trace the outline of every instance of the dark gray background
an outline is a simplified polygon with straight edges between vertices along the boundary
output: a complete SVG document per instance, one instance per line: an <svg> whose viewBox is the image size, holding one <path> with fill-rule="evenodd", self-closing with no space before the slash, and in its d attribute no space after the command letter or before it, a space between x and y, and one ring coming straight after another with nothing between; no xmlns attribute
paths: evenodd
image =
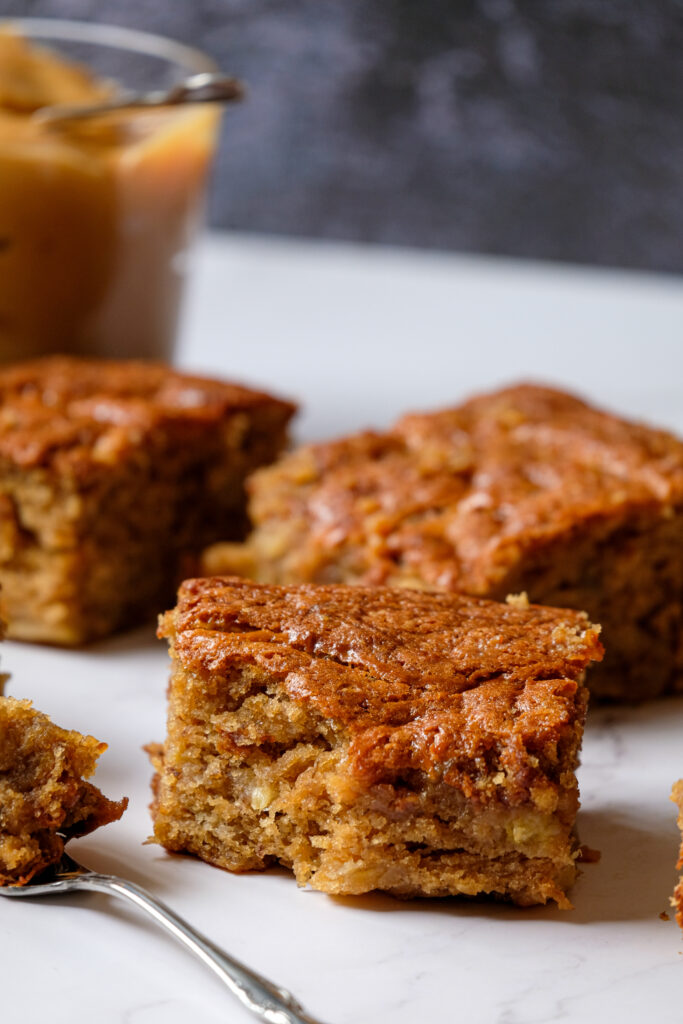
<svg viewBox="0 0 683 1024"><path fill-rule="evenodd" d="M0 5L0 13L97 19L164 33L202 47L250 85L249 103L227 115L210 214L215 225L252 231L328 237L676 271L683 271L683 6L671 0L269 0L11 0Z"/></svg>

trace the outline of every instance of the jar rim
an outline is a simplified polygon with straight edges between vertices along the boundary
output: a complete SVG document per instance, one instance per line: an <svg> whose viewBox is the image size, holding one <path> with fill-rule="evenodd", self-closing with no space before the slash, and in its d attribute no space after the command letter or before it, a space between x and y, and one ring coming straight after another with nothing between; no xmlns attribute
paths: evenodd
<svg viewBox="0 0 683 1024"><path fill-rule="evenodd" d="M2 20L2 25L12 29L29 38L47 42L56 41L84 43L108 47L159 58L180 66L190 74L218 71L218 67L212 58L200 50L160 35L121 26L68 19L11 17Z"/></svg>

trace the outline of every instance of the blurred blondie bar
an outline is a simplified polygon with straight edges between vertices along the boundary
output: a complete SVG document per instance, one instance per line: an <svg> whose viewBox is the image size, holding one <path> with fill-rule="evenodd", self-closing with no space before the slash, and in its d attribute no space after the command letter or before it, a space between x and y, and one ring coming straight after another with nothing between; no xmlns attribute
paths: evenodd
<svg viewBox="0 0 683 1024"><path fill-rule="evenodd" d="M204 555L205 573L234 573L273 583L359 583L460 591L495 599L523 590L536 603L584 610L603 626L607 658L589 677L592 693L606 698L639 699L683 688L683 443L671 435L598 410L561 391L524 384L477 397L454 409L404 417L386 433L361 433L337 441L303 447L253 476L248 486L254 531L246 545L216 545Z"/></svg>
<svg viewBox="0 0 683 1024"><path fill-rule="evenodd" d="M273 459L284 445L293 405L232 384L185 375L157 364L54 357L0 370L0 583L11 637L72 646L148 619L170 603L186 559L225 532L239 538L244 529L244 479L248 472Z"/></svg>

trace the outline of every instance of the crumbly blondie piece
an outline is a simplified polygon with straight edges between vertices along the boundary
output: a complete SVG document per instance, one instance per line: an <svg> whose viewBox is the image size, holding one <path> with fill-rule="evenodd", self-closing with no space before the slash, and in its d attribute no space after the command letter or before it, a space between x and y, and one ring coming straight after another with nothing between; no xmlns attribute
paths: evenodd
<svg viewBox="0 0 683 1024"><path fill-rule="evenodd" d="M93 774L98 757L106 748L106 744L74 731L67 731L53 724L47 716L33 709L29 701L0 697L0 885L23 884L45 868L60 861L66 839L83 835L120 818L128 803L127 798L117 802L108 800L95 786L84 780Z"/></svg>
<svg viewBox="0 0 683 1024"><path fill-rule="evenodd" d="M603 625L607 656L589 680L593 694L611 699L639 699L683 688L683 443L669 434L615 418L561 392L527 384L478 397L452 410L403 417L387 434L363 433L334 442L304 447L252 477L249 485L254 532L246 546L218 545L205 553L204 572L244 574L267 583L364 583L462 591L494 599L523 590L538 604L584 609Z"/></svg>
<svg viewBox="0 0 683 1024"><path fill-rule="evenodd" d="M185 581L175 609L161 618L160 635L169 638L173 663L166 742L151 750L155 767L154 838L169 850L190 852L234 872L280 863L294 870L298 882L332 894L360 894L377 888L401 897L494 894L523 905L553 901L568 908L567 890L576 876L574 825L578 804L576 770L587 698L582 679L588 663L603 656L597 630L581 613L529 606L522 597L507 605L464 596L382 588L305 585L291 588L254 584L231 577Z"/></svg>
<svg viewBox="0 0 683 1024"><path fill-rule="evenodd" d="M283 446L293 407L269 396L229 384L183 375L158 364L102 361L56 357L0 370L0 581L11 637L73 646L152 617L173 599L174 586L186 573L183 563L226 530L238 538L244 531L244 479L249 471L273 459Z"/></svg>
<svg viewBox="0 0 683 1024"><path fill-rule="evenodd" d="M680 851L676 869L683 870L683 778L675 783L672 790L671 800L678 805L679 812L677 822L682 835ZM676 917L677 923L683 930L683 875L682 875L671 899L671 905L677 910Z"/></svg>

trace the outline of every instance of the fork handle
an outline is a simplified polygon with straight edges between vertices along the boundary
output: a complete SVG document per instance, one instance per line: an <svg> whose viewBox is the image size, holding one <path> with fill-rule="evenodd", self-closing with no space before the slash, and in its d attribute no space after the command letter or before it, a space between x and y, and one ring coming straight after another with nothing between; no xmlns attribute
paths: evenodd
<svg viewBox="0 0 683 1024"><path fill-rule="evenodd" d="M137 885L117 877L91 872L77 878L77 888L107 893L126 899L148 914L196 956L220 978L245 1007L261 1020L273 1024L322 1024L307 1013L289 991L272 983L234 958L228 955L198 932L162 902Z"/></svg>

